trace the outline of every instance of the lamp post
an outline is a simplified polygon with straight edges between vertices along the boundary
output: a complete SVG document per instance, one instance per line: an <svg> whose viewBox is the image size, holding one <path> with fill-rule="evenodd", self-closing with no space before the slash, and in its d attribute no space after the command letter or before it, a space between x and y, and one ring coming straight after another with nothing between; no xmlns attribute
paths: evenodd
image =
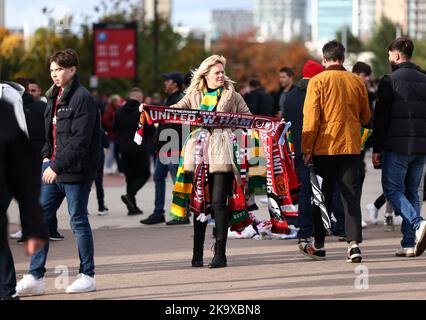
<svg viewBox="0 0 426 320"><path fill-rule="evenodd" d="M155 88L157 88L158 80L158 31L159 27L158 22L158 0L151 0L154 1L154 12L153 33L153 83Z"/></svg>

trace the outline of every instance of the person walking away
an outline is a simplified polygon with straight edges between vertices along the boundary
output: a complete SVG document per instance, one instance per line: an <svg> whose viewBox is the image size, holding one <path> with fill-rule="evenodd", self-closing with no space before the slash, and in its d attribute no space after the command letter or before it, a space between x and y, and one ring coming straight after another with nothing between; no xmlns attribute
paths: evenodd
<svg viewBox="0 0 426 320"><path fill-rule="evenodd" d="M313 234L313 226L311 210L311 201L312 193L309 170L305 165L303 161L303 156L301 151L302 139L303 115L303 108L307 89L310 79L320 73L324 70L323 66L319 63L309 59L303 66L302 75L303 78L297 83L295 87L288 95L284 104L284 112L283 117L287 122L291 122L290 133L294 148L296 173L301 184L298 209L298 238L299 248L304 248Z"/></svg>
<svg viewBox="0 0 426 320"><path fill-rule="evenodd" d="M303 112L302 151L305 164L313 161L316 174L323 178L321 189L325 198L325 205L330 213L336 181L340 185L341 197L345 211L345 229L346 239L349 244L347 262L361 262L362 258L359 245L362 241L361 218L359 160L361 149L361 127L367 124L371 117L366 86L359 77L345 70L343 64L345 57L345 47L336 40L326 43L322 49L323 53L323 64L326 70L312 78L308 85ZM314 223L315 240L313 244L307 244L301 253L318 260L325 259L326 253L324 246L326 230L323 226L319 207L314 205L312 208Z"/></svg>
<svg viewBox="0 0 426 320"><path fill-rule="evenodd" d="M382 185L385 197L391 204L396 212L402 216L403 220L401 227L403 235L400 247L395 255L420 256L426 248L426 223L420 214L420 203L418 191L423 174L426 152L426 128L424 124L426 120L426 76L418 66L411 61L414 48L412 40L406 37L401 37L394 40L387 48L390 63L392 67L392 72L381 79L378 89L374 120L373 138L373 166L382 166Z"/></svg>
<svg viewBox="0 0 426 320"><path fill-rule="evenodd" d="M148 180L150 176L150 157L147 151L148 145L153 138L155 131L154 126L146 125L145 138L141 147L133 142L134 134L138 126L140 114L139 107L143 100L143 91L139 88L134 88L129 92L129 97L125 105L118 109L115 116L115 125L117 137L117 143L122 154L122 165L126 179L126 193L120 197L128 209L128 215L135 215L144 213L137 205L136 200L136 194L145 184Z"/></svg>

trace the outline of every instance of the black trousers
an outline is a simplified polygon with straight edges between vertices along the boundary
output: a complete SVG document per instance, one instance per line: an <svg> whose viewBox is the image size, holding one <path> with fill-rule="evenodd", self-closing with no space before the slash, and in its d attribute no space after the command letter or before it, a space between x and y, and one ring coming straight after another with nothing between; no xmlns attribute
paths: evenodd
<svg viewBox="0 0 426 320"><path fill-rule="evenodd" d="M379 209L386 203L386 199L383 193L375 200L374 205L377 209Z"/></svg>
<svg viewBox="0 0 426 320"><path fill-rule="evenodd" d="M233 173L217 173L209 175L212 206L212 212L215 219L216 233L216 241L222 254L225 254L225 250L227 238L230 213L228 207L228 198L232 192ZM200 247L196 243L200 244L204 243L205 233L207 222L202 223L194 219L194 247Z"/></svg>
<svg viewBox="0 0 426 320"><path fill-rule="evenodd" d="M127 190L127 195L133 200L135 200L135 197L138 191L143 187L150 177L150 157L148 153L142 150L141 151L131 152L122 152L122 157L121 162L124 172L126 178Z"/></svg>
<svg viewBox="0 0 426 320"><path fill-rule="evenodd" d="M345 216L345 230L347 242L356 241L359 243L362 242L361 218L362 218L360 203L361 197L361 179L359 169L360 159L360 155L334 155L330 156L326 155L317 156L313 155L313 161L316 174L323 178L321 189L325 198L325 202L328 212L332 212L332 207L333 193L335 188L336 182L339 182L340 191L343 208ZM320 209L313 204L312 211L314 221L315 237L315 242L321 244L325 242L325 231L322 222Z"/></svg>
<svg viewBox="0 0 426 320"><path fill-rule="evenodd" d="M3 244L5 245L0 246L0 298L9 297L15 294L16 280L16 276L13 257L8 243Z"/></svg>
<svg viewBox="0 0 426 320"><path fill-rule="evenodd" d="M103 167L99 167L101 168L97 168L96 177L94 181L95 182L97 199L98 203L98 207L99 209L103 209L105 207L104 198L103 176Z"/></svg>

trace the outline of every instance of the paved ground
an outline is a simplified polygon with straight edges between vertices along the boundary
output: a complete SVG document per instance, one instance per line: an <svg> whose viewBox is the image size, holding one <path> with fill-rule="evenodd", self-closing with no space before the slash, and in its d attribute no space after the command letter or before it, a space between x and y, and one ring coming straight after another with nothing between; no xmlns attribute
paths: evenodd
<svg viewBox="0 0 426 320"><path fill-rule="evenodd" d="M105 182L107 203L111 214L102 218L95 214L97 207L94 191L89 205L91 223L94 230L96 273L98 291L82 295L67 295L63 293L64 277L54 273L56 268L63 271L65 265L71 277L75 276L78 270L78 259L74 239L69 229L65 203L58 213L59 224L67 240L52 244L47 265L46 295L26 299L175 299L179 300L210 299L405 299L426 299L426 255L418 258L398 258L394 256L395 249L399 246L400 232L396 230L392 232L384 231L383 225L369 226L364 231L365 240L362 245L364 259L362 264L354 265L345 263L346 245L333 237L327 239L327 261L316 262L298 254L296 240L229 240L228 251L229 267L222 269L190 268L192 249L192 225L172 227L163 225L143 226L138 221L152 212L154 190L152 180L138 195L139 206L146 212L141 216L128 217L119 198L124 192L123 178L117 177L107 177ZM362 201L363 207L380 194L380 172L369 167ZM14 254L19 279L26 272L28 265L28 260L20 246L12 242L11 246ZM11 231L17 230L18 215L16 205L12 205L10 211ZM211 260L213 254L210 249L214 241L209 235L205 245L205 265ZM267 217L266 207L262 205L258 217ZM207 234L212 235L210 225Z"/></svg>

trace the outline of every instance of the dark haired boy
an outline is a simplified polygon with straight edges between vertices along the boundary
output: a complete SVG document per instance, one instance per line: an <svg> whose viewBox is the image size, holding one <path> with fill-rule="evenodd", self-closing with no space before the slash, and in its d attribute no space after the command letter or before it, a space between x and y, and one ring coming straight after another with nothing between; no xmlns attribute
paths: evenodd
<svg viewBox="0 0 426 320"><path fill-rule="evenodd" d="M48 225L65 198L67 199L71 228L76 239L80 261L79 274L74 282L66 288L66 293L82 293L96 290L95 280L94 249L93 239L87 211L88 199L92 182L95 177L98 162L99 150L100 117L93 99L88 90L81 85L77 72L77 68L79 64L77 53L71 48L54 53L48 60L48 65L54 85L46 92L48 103L45 120L46 142L42 151L43 162L42 167L42 183L40 202L44 212L45 218ZM49 247L48 243L32 257L29 271L17 285L16 290L20 296L31 295L40 295L44 293L44 276L46 272L45 266Z"/></svg>

